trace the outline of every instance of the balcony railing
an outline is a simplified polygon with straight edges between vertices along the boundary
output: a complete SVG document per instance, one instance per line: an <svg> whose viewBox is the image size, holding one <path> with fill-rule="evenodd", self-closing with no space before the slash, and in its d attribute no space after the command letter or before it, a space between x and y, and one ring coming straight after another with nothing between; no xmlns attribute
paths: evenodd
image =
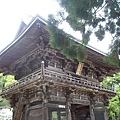
<svg viewBox="0 0 120 120"><path fill-rule="evenodd" d="M110 91L114 91L114 88L112 87L105 87L101 85L99 84L101 83L93 82L92 81L87 78L89 77L81 77L83 76L74 77L71 73L70 75L58 73L58 72L53 71L46 69L45 70L45 76L52 78L54 78L54 80L58 82L59 81L60 82L72 84L84 87L96 89L101 90L107 91L105 90Z"/></svg>
<svg viewBox="0 0 120 120"><path fill-rule="evenodd" d="M41 69L19 80L18 81L18 82L11 85L7 87L3 87L2 92L3 93L23 87L29 84L38 80L44 80L45 77L47 77L51 79L53 81L58 84L61 84L62 86L63 83L67 85L73 85L78 87L80 87L78 86L83 87L87 89L88 88L102 91L106 92L110 92L115 93L114 88L112 87L105 87L100 85L100 83L91 81L91 78L89 78L84 76L80 76L74 77L76 76L75 74L71 74L71 71L70 73L68 72L66 73L62 71L63 72L55 71L57 69L53 69L55 70L48 68L50 67L44 68L44 61L41 66ZM48 79L47 79L48 81L50 80Z"/></svg>
<svg viewBox="0 0 120 120"><path fill-rule="evenodd" d="M31 83L36 81L36 80L40 79L41 75L41 69L29 75L18 80L18 82L12 83L14 84L7 86L9 87L3 87L2 92L2 93L7 92L10 90L18 89L19 88Z"/></svg>

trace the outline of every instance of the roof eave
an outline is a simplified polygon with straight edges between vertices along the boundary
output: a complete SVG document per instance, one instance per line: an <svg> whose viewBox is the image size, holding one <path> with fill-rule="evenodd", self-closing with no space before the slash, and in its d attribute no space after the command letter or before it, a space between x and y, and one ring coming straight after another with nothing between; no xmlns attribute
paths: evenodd
<svg viewBox="0 0 120 120"><path fill-rule="evenodd" d="M24 36L26 33L37 20L39 20L45 24L47 24L46 20L40 16L37 15L27 26L25 30L19 35L6 47L0 52L0 56L4 53L12 46L18 41L19 41L20 38L21 40L22 36Z"/></svg>

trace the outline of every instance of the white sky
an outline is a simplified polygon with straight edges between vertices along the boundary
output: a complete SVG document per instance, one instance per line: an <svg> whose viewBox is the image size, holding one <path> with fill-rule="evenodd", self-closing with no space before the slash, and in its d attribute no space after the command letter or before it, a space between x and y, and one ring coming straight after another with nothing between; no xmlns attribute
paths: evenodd
<svg viewBox="0 0 120 120"><path fill-rule="evenodd" d="M55 12L59 7L55 0L0 0L0 51L11 42L14 38L16 34L18 29L22 19L23 20L26 22L28 20L27 15L30 15L34 17L37 14L41 15L43 18L47 19L48 14L55 13ZM106 35L106 39L101 42L97 42L97 41L93 36L92 38L93 40L89 43L93 46L98 49L104 52L106 52L108 47L108 45L110 42L110 35Z"/></svg>

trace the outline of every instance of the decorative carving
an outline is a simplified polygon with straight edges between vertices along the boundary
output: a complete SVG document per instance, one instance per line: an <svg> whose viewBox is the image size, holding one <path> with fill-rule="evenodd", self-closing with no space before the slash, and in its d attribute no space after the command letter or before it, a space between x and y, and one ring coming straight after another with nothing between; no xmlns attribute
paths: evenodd
<svg viewBox="0 0 120 120"><path fill-rule="evenodd" d="M109 102L109 99L107 95L103 95L103 100L104 106L108 106Z"/></svg>
<svg viewBox="0 0 120 120"><path fill-rule="evenodd" d="M89 95L88 99L90 100L90 104L93 105L95 105L96 97L96 93L90 93L87 95Z"/></svg>
<svg viewBox="0 0 120 120"><path fill-rule="evenodd" d="M42 88L43 96L43 100L47 100L47 102L50 98L49 85L45 84L44 84L40 87Z"/></svg>
<svg viewBox="0 0 120 120"><path fill-rule="evenodd" d="M63 88L63 91L64 95L68 101L71 101L72 97L72 93L74 92L74 89L70 87L71 88Z"/></svg>
<svg viewBox="0 0 120 120"><path fill-rule="evenodd" d="M10 104L12 108L15 108L17 100L16 101L15 97L14 97L10 99Z"/></svg>

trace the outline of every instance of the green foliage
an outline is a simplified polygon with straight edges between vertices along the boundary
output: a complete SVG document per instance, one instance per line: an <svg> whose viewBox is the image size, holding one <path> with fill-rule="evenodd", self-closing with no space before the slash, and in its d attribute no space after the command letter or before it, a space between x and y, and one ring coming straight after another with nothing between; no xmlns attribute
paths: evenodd
<svg viewBox="0 0 120 120"><path fill-rule="evenodd" d="M120 113L120 87L118 86L116 86L116 93L117 93L115 97L112 98L109 102L109 106L107 107L108 111L109 118L114 118L114 120L116 120L120 119L120 115L119 117Z"/></svg>
<svg viewBox="0 0 120 120"><path fill-rule="evenodd" d="M118 57L119 52L118 54L118 49L120 45L119 38L117 38L110 46L111 50L105 58L105 61L109 63L117 66L118 67L120 67L120 61Z"/></svg>
<svg viewBox="0 0 120 120"><path fill-rule="evenodd" d="M47 28L49 32L50 36L50 43L51 47L52 47L61 51L61 53L67 57L67 58L72 59L77 59L78 61L82 61L87 58L86 52L84 48L84 45L78 43L74 41L74 37L73 37L70 35L66 33L62 30L56 27L57 26L57 22L56 21L53 17L54 16L49 16L49 20ZM85 41L87 39L89 34L91 33L89 31L84 37Z"/></svg>
<svg viewBox="0 0 120 120"><path fill-rule="evenodd" d="M99 40L103 40L105 34L105 30L104 29L100 24L99 28L95 33L95 34L98 39Z"/></svg>
<svg viewBox="0 0 120 120"><path fill-rule="evenodd" d="M119 0L115 0L111 1L107 0L97 0L99 1L93 0L75 0L77 1L71 0L57 0L61 6L61 8L62 6L67 14L68 12L68 14L65 20L70 24L73 29L80 31L80 29L83 25L84 26L86 30L88 26L95 28L99 26L103 26L103 21L104 23L104 30L105 32L105 28L109 26L112 29L106 29L109 31L114 30L112 31L115 31L110 33L116 33L116 34L118 37L117 30L113 28L115 28L120 27L120 18L119 20L120 12L120 5Z"/></svg>
<svg viewBox="0 0 120 120"><path fill-rule="evenodd" d="M5 75L4 77L3 73L0 73L0 93L2 91L3 83L5 87L6 87L16 82L17 82L14 77L13 75ZM5 99L3 99L0 95L0 106L9 106L9 101Z"/></svg>
<svg viewBox="0 0 120 120"><path fill-rule="evenodd" d="M108 53L108 55L107 60L111 62L109 63L114 63L114 61L116 61L118 52L117 52L119 45L116 46L116 41L120 39L119 37L120 35L120 1L118 0L74 0L57 0L60 5L63 9L62 10L58 12L58 14L54 16L50 15L51 16L49 20L51 24L56 26L57 27L63 23L64 22L70 23L69 24L74 31L79 31L82 35L82 42L84 45L88 44L88 43L90 40L91 33L94 33L98 40L102 41L104 37L106 32L108 32L112 35L113 39L112 41L113 41L110 47L110 53ZM53 34L55 35L49 34L52 35L52 39L54 38L58 38L58 33L57 35ZM61 47L63 41L59 39L58 44L59 42ZM62 34L61 31L63 30L59 30L60 34L64 35L66 33ZM51 45L53 46L57 44L53 44L51 41ZM111 56L115 55L115 57L111 57ZM57 48L58 49L59 49L58 45ZM110 60L108 60L109 58L110 57ZM116 65L120 66L119 64ZM50 32L51 28L49 31ZM65 47L67 46L62 46ZM66 39L65 37L64 39Z"/></svg>
<svg viewBox="0 0 120 120"><path fill-rule="evenodd" d="M111 77L104 78L103 82L102 83L102 85L103 85L107 87L110 87L114 85L114 86L116 90L116 96L112 98L109 102L109 106L107 107L108 111L109 118L114 118L114 120L116 120L120 119L120 118L117 117L120 117L119 114L120 116L120 73L115 74L113 77Z"/></svg>
<svg viewBox="0 0 120 120"><path fill-rule="evenodd" d="M118 58L118 54L108 54L108 55L104 57L104 60L110 64L112 64L118 67L120 67L120 62Z"/></svg>

